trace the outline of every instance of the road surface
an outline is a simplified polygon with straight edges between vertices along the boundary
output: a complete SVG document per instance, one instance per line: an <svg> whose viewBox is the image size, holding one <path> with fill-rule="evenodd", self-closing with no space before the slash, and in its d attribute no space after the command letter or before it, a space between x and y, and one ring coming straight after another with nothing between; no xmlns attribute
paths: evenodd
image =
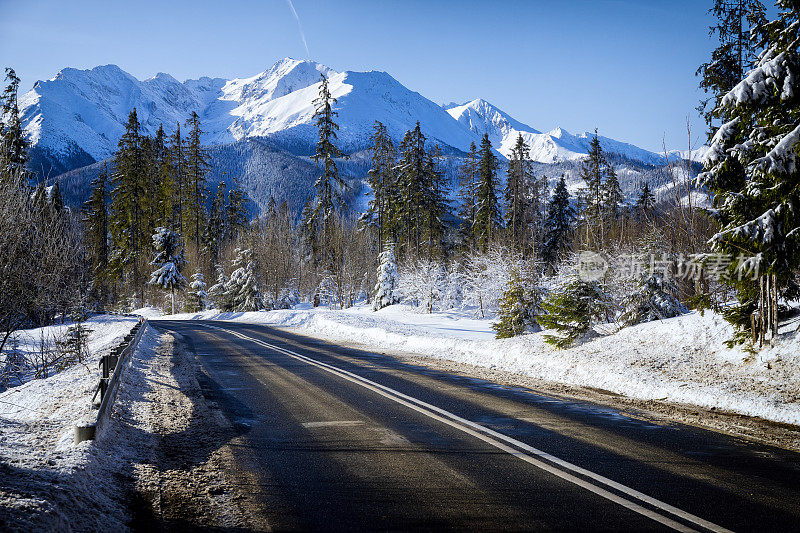
<svg viewBox="0 0 800 533"><path fill-rule="evenodd" d="M160 331L177 333L199 363L198 377L206 401L215 402L242 437L234 451L238 465L253 474L246 489L256 495L270 527L279 530L546 530L779 531L800 530L800 454L682 425L661 425L629 417L609 408L542 395L528 389L511 387L407 363L388 356L334 345L264 326L212 321L150 321Z"/></svg>

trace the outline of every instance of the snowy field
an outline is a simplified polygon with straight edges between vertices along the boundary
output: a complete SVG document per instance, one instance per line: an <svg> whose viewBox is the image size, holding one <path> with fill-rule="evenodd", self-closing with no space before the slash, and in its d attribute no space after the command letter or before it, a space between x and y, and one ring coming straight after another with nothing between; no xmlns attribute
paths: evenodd
<svg viewBox="0 0 800 533"><path fill-rule="evenodd" d="M101 356L117 346L138 320L134 317L104 315L91 318L84 324L92 330L89 339L90 357L44 379L33 379L0 393L0 530L10 531L35 529L67 530L77 517L85 524L90 524L103 517L100 525L113 527L121 524L124 517L118 514L119 504L111 501L94 489L102 478L97 475L97 459L106 455L102 447L93 446L93 440L74 445L74 424L89 414L90 401L99 380L98 362ZM60 336L68 326L52 326L17 332L20 350L33 350L41 338ZM83 501L95 507L66 506L78 493L96 495ZM70 507L77 515L66 517L61 510ZM24 517L35 519L35 523L25 523ZM4 515L14 517L12 521L5 523Z"/></svg>
<svg viewBox="0 0 800 533"><path fill-rule="evenodd" d="M405 305L396 305L374 312L366 305L338 311L301 305L294 309L245 313L220 313L215 311L169 316L181 319L203 318L256 323L288 328L302 334L340 343L358 343L380 352L403 352L521 374L557 383L598 388L642 400L659 400L718 409L800 426L800 334L795 331L797 322L783 326L777 344L752 355L741 347L729 349L723 343L733 335L733 329L718 315L708 310L703 317L695 312L675 318L641 324L597 337L571 349L559 350L545 343L541 333L496 341L490 320L473 319L469 314L455 311L429 314L418 313ZM154 310L148 310L151 316L159 314Z"/></svg>

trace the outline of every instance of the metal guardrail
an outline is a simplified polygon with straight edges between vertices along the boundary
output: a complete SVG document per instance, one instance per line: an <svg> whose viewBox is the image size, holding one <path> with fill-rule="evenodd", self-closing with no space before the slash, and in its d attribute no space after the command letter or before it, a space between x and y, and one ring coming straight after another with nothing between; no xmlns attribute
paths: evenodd
<svg viewBox="0 0 800 533"><path fill-rule="evenodd" d="M100 400L96 418L93 422L80 424L75 426L75 444L87 440L94 439L110 416L112 407L118 388L121 374L129 357L135 350L147 326L147 320L140 316L140 320L125 337L120 345L112 350L110 354L102 356L99 365L101 372L101 377L92 399L92 407L96 405L95 400L99 392Z"/></svg>

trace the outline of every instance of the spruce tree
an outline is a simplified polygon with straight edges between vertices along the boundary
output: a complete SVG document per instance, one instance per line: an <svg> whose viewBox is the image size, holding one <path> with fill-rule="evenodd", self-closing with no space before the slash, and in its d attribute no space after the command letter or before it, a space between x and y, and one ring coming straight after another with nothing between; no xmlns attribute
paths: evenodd
<svg viewBox="0 0 800 533"><path fill-rule="evenodd" d="M638 216L647 217L652 212L655 207L655 197L651 190L648 182L644 181L641 186L640 194L636 202L636 208Z"/></svg>
<svg viewBox="0 0 800 533"><path fill-rule="evenodd" d="M514 249L527 257L531 243L530 226L534 221L532 200L533 196L531 188L533 177L532 165L530 159L530 151L521 134L519 134L516 143L511 152L507 173L506 187L504 196L505 206L505 222L508 234Z"/></svg>
<svg viewBox="0 0 800 533"><path fill-rule="evenodd" d="M586 246L603 248L605 235L604 221L605 217L606 193L603 182L606 175L607 162L595 129L595 133L591 141L587 159L583 161L580 175L586 185L583 192L584 212L584 224L586 231Z"/></svg>
<svg viewBox="0 0 800 533"><path fill-rule="evenodd" d="M578 279L573 279L550 294L541 305L546 314L539 316L539 322L544 328L556 330L559 335L544 335L545 341L559 348L568 348L578 339L590 333L593 325L603 319L612 308L610 297L597 282Z"/></svg>
<svg viewBox="0 0 800 533"><path fill-rule="evenodd" d="M186 153L183 139L181 135L180 122L177 122L174 134L170 137L169 158L170 173L172 177L172 187L175 192L172 210L173 226L177 227L178 233L184 235L184 207L186 192Z"/></svg>
<svg viewBox="0 0 800 533"><path fill-rule="evenodd" d="M201 256L201 237L207 215L206 210L206 201L208 197L208 192L206 184L206 176L210 168L210 157L207 150L201 144L201 131L199 116L193 111L186 123L190 129L187 139L186 158L187 202L184 209L187 222L186 228L189 240L194 241L198 264Z"/></svg>
<svg viewBox="0 0 800 533"><path fill-rule="evenodd" d="M323 262L327 268L333 270L335 261L333 256L332 243L336 208L345 208L340 191L347 187L340 175L334 158L345 156L336 145L338 126L334 119L338 114L333 108L337 101L330 93L327 77L322 73L318 97L314 100L315 112L313 116L318 132L318 139L315 153L312 157L313 161L318 164L322 161L322 173L315 182L316 196L312 219L316 226L315 230L320 231L323 237L320 242L322 246Z"/></svg>
<svg viewBox="0 0 800 533"><path fill-rule="evenodd" d="M624 203L624 196L620 185L617 176L614 166L608 162L605 171L605 180L602 185L603 189L603 208L605 221L611 221L615 220L619 217L621 208Z"/></svg>
<svg viewBox="0 0 800 533"><path fill-rule="evenodd" d="M157 266L156 270L152 272L149 283L170 291L171 299L172 314L175 314L175 289L181 290L188 284L181 272L186 263L182 253L180 236L166 227L159 227L153 235L153 247L156 253L151 265Z"/></svg>
<svg viewBox="0 0 800 533"><path fill-rule="evenodd" d="M698 180L714 193L714 215L722 230L710 239L715 252L725 254L732 259L730 281L738 290L739 305L726 309L726 317L738 326L753 325L753 335L769 330L773 336L777 334L779 298L792 299L798 295L796 273L800 260L800 182L797 159L800 148L800 92L795 88L800 77L800 55L797 35L800 13L794 1L782 0L777 3L779 12L777 20L757 23L752 34L762 51L755 67L721 99L714 113L729 119L716 130L705 161L705 169Z"/></svg>
<svg viewBox="0 0 800 533"><path fill-rule="evenodd" d="M508 284L504 291L499 303L498 321L492 325L498 339L516 336L523 334L527 331L539 329L535 318L538 312L536 299L517 270L513 270Z"/></svg>
<svg viewBox="0 0 800 533"><path fill-rule="evenodd" d="M28 161L28 152L29 144L24 134L19 114L18 99L19 80L13 68L5 68L5 80L7 85L0 98L0 168L3 172L0 176L8 176L15 175L23 177L27 175L26 165Z"/></svg>
<svg viewBox="0 0 800 533"><path fill-rule="evenodd" d="M240 186L237 180L234 178L232 187L228 194L228 201L225 215L226 225L226 229L223 240L227 242L236 240L247 227L248 221L248 204L250 200Z"/></svg>
<svg viewBox="0 0 800 533"><path fill-rule="evenodd" d="M108 209L108 176L107 167L105 167L92 182L92 188L90 196L83 209L83 219L86 229L85 233L86 245L90 252L90 260L94 282L100 301L105 303L108 295L109 257L109 248L108 244L109 232Z"/></svg>
<svg viewBox="0 0 800 533"><path fill-rule="evenodd" d="M372 198L369 202L367 210L361 219L364 224L375 229L380 251L382 251L384 240L388 239L391 226L390 220L393 204L397 201L395 189L395 175L394 170L397 156L396 149L384 125L376 120L372 137L372 165L368 173L368 182L372 191Z"/></svg>
<svg viewBox="0 0 800 533"><path fill-rule="evenodd" d="M450 207L447 198L447 181L443 171L439 167L439 163L442 159L440 147L436 144L433 149L427 152L425 158L424 190L422 211L425 221L425 237L428 258L431 260L445 252L445 219Z"/></svg>
<svg viewBox="0 0 800 533"><path fill-rule="evenodd" d="M257 311L264 308L264 301L256 279L256 269L251 250L237 248L231 264L233 270L225 285L224 299L231 310L240 312Z"/></svg>
<svg viewBox="0 0 800 533"><path fill-rule="evenodd" d="M760 0L716 0L708 12L716 19L715 25L709 28L709 37L717 37L719 45L712 53L711 59L699 67L695 74L701 77L700 86L709 96L700 103L698 109L708 125L710 140L720 120L727 122L732 118L720 104L722 97L730 91L743 77L746 71L750 69L755 62L760 48L758 41L750 38L751 29L765 23L765 12L763 4Z"/></svg>
<svg viewBox="0 0 800 533"><path fill-rule="evenodd" d="M497 174L498 162L487 134L484 134L479 151L478 175L479 179L477 199L478 208L476 214L476 230L479 250L485 251L496 237L502 225L502 221L497 194Z"/></svg>
<svg viewBox="0 0 800 533"><path fill-rule="evenodd" d="M142 142L141 128L135 107L129 115L125 130L118 143L118 149L115 155L115 172L112 179L113 193L109 218L109 226L114 248L111 257L112 271L117 279L123 279L129 276L135 292L138 306L143 302L143 280L140 269L140 264L146 250L150 247L148 236L143 227L144 215L143 203L146 196L146 181L147 177Z"/></svg>
<svg viewBox="0 0 800 533"><path fill-rule="evenodd" d="M418 258L420 251L426 202L429 192L426 187L429 183L429 170L425 145L426 139L422 132L418 121L414 129L406 133L400 147L401 155L396 168L398 183L399 204L397 216L400 229L400 244L405 252L413 251Z"/></svg>
<svg viewBox="0 0 800 533"><path fill-rule="evenodd" d="M477 148L473 141L470 145L468 154L459 170L459 188L458 195L460 203L458 215L461 220L460 229L460 234L462 241L469 250L473 251L477 249L477 242L476 221L478 205L477 201L479 180L478 175L478 157Z"/></svg>
<svg viewBox="0 0 800 533"><path fill-rule="evenodd" d="M570 196L566 186L565 179L562 175L555 189L549 204L542 258L549 264L553 265L560 261L562 254L570 248L573 234L573 226L575 219L575 211L570 202Z"/></svg>

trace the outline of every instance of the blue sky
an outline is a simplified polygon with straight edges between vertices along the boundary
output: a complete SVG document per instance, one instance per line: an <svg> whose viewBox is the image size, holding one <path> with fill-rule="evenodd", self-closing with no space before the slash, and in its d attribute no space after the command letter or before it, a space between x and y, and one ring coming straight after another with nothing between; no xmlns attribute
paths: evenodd
<svg viewBox="0 0 800 533"><path fill-rule="evenodd" d="M142 80L162 70L182 80L201 76L240 77L255 75L283 57L310 58L338 70L386 70L403 84L438 103L460 102L482 97L523 122L544 132L558 126L574 133L598 128L601 134L660 152L664 137L668 148L687 148L686 119L688 114L697 140L703 138L704 126L694 110L701 95L694 72L714 47L707 34L709 0L641 0L417 1L327 1L293 0L310 50L307 54L287 0L172 1L0 0L0 65L15 67L26 91L37 80L51 78L63 67L89 68L112 62Z"/></svg>

